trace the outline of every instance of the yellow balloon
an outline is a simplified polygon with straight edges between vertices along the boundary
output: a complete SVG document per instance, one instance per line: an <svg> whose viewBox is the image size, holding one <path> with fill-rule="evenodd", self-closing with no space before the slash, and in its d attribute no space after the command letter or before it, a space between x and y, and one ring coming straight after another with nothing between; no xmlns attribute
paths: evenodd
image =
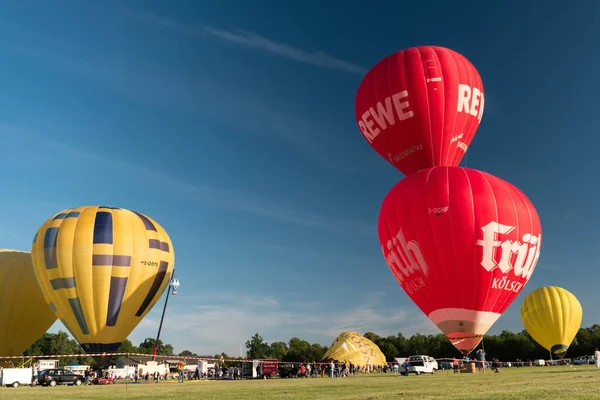
<svg viewBox="0 0 600 400"><path fill-rule="evenodd" d="M562 288L554 286L545 286L537 289L528 294L521 305L521 317L525 328L532 338L542 346L558 356L564 356L569 346L575 337L581 325L582 319L582 308L576 297L568 291Z"/></svg>
<svg viewBox="0 0 600 400"><path fill-rule="evenodd" d="M87 353L114 352L151 309L161 296L170 279L174 264L173 246L167 233L160 225L145 215L121 208L99 206L87 206L62 211L45 222L37 232L32 245L32 255L35 273L46 301L66 327Z"/></svg>
<svg viewBox="0 0 600 400"><path fill-rule="evenodd" d="M332 359L339 362L348 363L362 367L366 365L372 365L374 366L387 364L385 355L381 351L377 345L365 337L351 331L341 333L335 340L324 356L322 360Z"/></svg>
<svg viewBox="0 0 600 400"><path fill-rule="evenodd" d="M56 317L46 303L38 286L34 275L30 253L13 250L0 250L0 356L20 355L46 332L56 320Z"/></svg>

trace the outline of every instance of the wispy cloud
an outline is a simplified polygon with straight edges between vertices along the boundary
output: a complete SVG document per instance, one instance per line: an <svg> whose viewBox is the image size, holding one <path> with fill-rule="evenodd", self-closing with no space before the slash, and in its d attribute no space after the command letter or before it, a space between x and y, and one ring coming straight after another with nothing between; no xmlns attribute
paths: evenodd
<svg viewBox="0 0 600 400"><path fill-rule="evenodd" d="M421 323L414 312L409 312L386 304L381 301L369 301L370 295L359 300L359 305L340 310L322 303L306 302L299 301L294 304L289 300L302 295L298 294L278 298L269 296L241 293L224 295L218 292L213 292L200 295L175 297L163 327L164 341L174 344L177 352L187 349L204 354L213 354L224 351L232 355L239 355L240 348L256 331L269 341L282 341L287 342L290 338L295 337L328 346L340 332L352 330L361 333L372 331L383 335L394 334L406 328L411 330L415 320ZM136 343L155 333L161 310L153 310L131 336L131 340ZM421 333L430 333L431 327L419 326Z"/></svg>
<svg viewBox="0 0 600 400"><path fill-rule="evenodd" d="M110 64L105 60L110 58L98 55L70 54L58 47L51 46L54 41L46 41L44 46L37 47L20 44L16 41L7 42L0 40L0 50L26 57L98 83L106 89L140 103L161 108L168 111L207 121L215 121L220 124L234 128L238 132L285 144L314 162L331 170L365 176L369 175L369 168L363 163L355 163L345 161L357 157L350 148L350 144L337 140L320 124L307 118L288 114L279 110L277 106L273 105L258 91L237 86L232 88L225 82L218 82L201 74L187 75L182 70L175 74L152 63L145 63L142 67L135 59L128 62L122 60L117 64ZM211 134L208 130L203 134Z"/></svg>
<svg viewBox="0 0 600 400"><path fill-rule="evenodd" d="M171 298L164 322L161 337L164 342L172 344L177 353L187 349L202 355L213 355L223 351L233 356L240 356L240 345L245 355L245 342L258 332L268 342L281 341L286 342L294 336L310 342L329 346L338 335L345 331L355 331L363 334L370 331L382 336L395 335L401 331L406 338L416 333L427 334L441 333L425 316L413 307L407 310L385 303L377 294L360 296L358 305L352 305L342 310L317 301L289 301L295 297L302 297L299 293L282 297L264 296L246 293L235 293L209 292L199 295L185 295L180 291L179 295ZM155 336L162 311L161 307L155 307L127 338L137 345L146 338ZM58 321L49 331L53 332L64 329Z"/></svg>
<svg viewBox="0 0 600 400"><path fill-rule="evenodd" d="M167 343L173 344L176 353L187 349L203 355L213 355L223 351L233 356L240 356L240 345L245 355L245 342L257 332L268 342L281 341L286 342L294 336L310 342L329 346L338 335L345 331L356 331L362 334L371 331L383 336L396 334L401 330L406 337L416 333L428 334L440 332L424 317L420 316L418 310L408 311L387 305L380 300L374 301L368 294L358 299L359 305L340 310L319 302L310 301L293 303L290 299L302 296L297 294L280 297L264 296L246 293L226 294L217 291L198 295L179 295L171 299L165 318L161 338ZM155 336L162 311L161 307L155 307L128 337L134 344L138 344L146 338ZM49 331L65 330L58 321Z"/></svg>
<svg viewBox="0 0 600 400"><path fill-rule="evenodd" d="M352 73L361 74L365 74L367 69L359 65L336 58L326 53L320 52L308 52L292 46L283 43L279 43L252 32L241 30L236 32L210 27L205 27L205 32L218 39L228 42L252 48L277 55L286 58L302 63L313 65L332 70L339 70Z"/></svg>
<svg viewBox="0 0 600 400"><path fill-rule="evenodd" d="M68 144L49 140L41 135L0 122L0 132L28 142L27 146L37 146L45 150L46 154L50 148L55 159L58 153L73 160L80 159L90 164L98 165L103 169L109 169L122 174L129 174L153 182L160 181L171 189L164 191L166 196L173 192L180 198L218 208L222 208L297 225L353 235L371 237L376 230L374 225L366 223L328 217L312 212L298 209L279 204L263 196L253 193L185 182L163 172L151 169L145 166L127 162L100 154L87 151L74 147Z"/></svg>
<svg viewBox="0 0 600 400"><path fill-rule="evenodd" d="M335 70L362 75L366 73L367 68L349 61L343 60L321 51L307 51L288 44L272 40L257 33L244 30L228 30L207 25L188 26L180 22L165 18L149 12L141 12L137 11L128 13L136 18L161 27L169 29L178 33L196 37L208 37L229 43L257 50L301 63L315 66L331 70Z"/></svg>

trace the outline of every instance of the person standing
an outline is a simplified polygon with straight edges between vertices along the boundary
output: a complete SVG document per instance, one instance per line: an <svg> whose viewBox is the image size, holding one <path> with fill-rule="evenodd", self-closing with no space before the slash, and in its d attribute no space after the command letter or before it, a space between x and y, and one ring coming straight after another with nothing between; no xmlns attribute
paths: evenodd
<svg viewBox="0 0 600 400"><path fill-rule="evenodd" d="M598 348L595 348L594 358L595 360L595 364L596 368L600 368L600 350L599 352Z"/></svg>
<svg viewBox="0 0 600 400"><path fill-rule="evenodd" d="M177 366L178 374L178 382L180 383L184 383L184 368L185 364L184 361L180 361Z"/></svg>
<svg viewBox="0 0 600 400"><path fill-rule="evenodd" d="M482 349L480 349L476 352L477 368L481 373L485 372L485 354Z"/></svg>
<svg viewBox="0 0 600 400"><path fill-rule="evenodd" d="M37 385L38 379L39 369L39 365L38 363L34 363L32 367L32 383L31 385L32 387Z"/></svg>

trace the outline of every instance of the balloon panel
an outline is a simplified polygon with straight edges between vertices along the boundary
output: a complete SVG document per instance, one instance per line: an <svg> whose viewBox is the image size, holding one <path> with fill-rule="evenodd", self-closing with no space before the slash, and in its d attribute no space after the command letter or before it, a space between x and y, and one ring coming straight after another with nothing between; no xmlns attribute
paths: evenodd
<svg viewBox="0 0 600 400"><path fill-rule="evenodd" d="M57 314L65 326L88 353L115 351L121 343L150 310L159 298L167 285L173 269L174 255L170 238L160 225L145 215L129 210L112 207L88 206L63 211L44 223L38 231L33 243L32 252L35 272L46 301L57 310Z"/></svg>
<svg viewBox="0 0 600 400"><path fill-rule="evenodd" d="M476 68L462 55L450 49L436 46L420 46L402 50L392 54L377 63L364 77L357 91L355 102L355 117L360 130L365 138L377 153L406 175L413 173L421 169L436 166L455 166L460 163L478 128L484 111L484 92L482 80Z"/></svg>
<svg viewBox="0 0 600 400"><path fill-rule="evenodd" d="M355 332L342 332L335 340L324 356L322 360L332 359L340 362L351 363L358 366L373 365L386 365L386 358L377 345L365 337Z"/></svg>
<svg viewBox="0 0 600 400"><path fill-rule="evenodd" d="M20 355L45 333L52 325L56 321L56 317L45 301L36 281L33 269L31 255L27 252L12 250L0 250L0 356Z"/></svg>
<svg viewBox="0 0 600 400"><path fill-rule="evenodd" d="M528 294L521 305L521 315L524 326L533 339L543 347L557 355L563 356L572 342L581 326L582 318L582 308L580 303L574 295L565 289L554 286L545 286L537 289Z"/></svg>
<svg viewBox="0 0 600 400"><path fill-rule="evenodd" d="M404 290L416 304L449 338L455 347L462 351L469 351L476 347L483 336L520 292L533 273L540 253L541 239L541 226L535 208L521 191L509 183L484 172L460 167L435 167L420 171L401 180L384 198L379 217L379 236L383 254L391 271Z"/></svg>

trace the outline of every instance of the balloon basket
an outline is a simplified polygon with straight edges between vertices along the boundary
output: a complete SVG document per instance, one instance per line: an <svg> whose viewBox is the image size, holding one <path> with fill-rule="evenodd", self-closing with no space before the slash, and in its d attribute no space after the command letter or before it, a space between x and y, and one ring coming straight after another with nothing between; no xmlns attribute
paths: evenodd
<svg viewBox="0 0 600 400"><path fill-rule="evenodd" d="M476 371L476 366L475 362L469 362L464 364L460 371L462 373L475 373Z"/></svg>

